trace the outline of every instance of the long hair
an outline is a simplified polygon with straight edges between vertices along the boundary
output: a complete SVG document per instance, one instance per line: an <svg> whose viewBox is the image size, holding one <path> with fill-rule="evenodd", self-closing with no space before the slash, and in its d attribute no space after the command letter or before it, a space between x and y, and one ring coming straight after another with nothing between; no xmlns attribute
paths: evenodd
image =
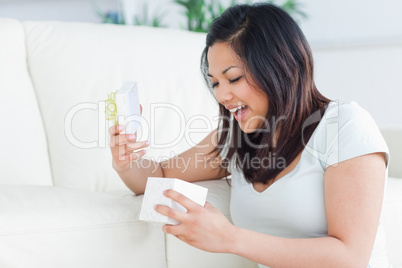
<svg viewBox="0 0 402 268"><path fill-rule="evenodd" d="M236 5L228 9L219 17L214 20L206 39L206 45L201 58L201 70L205 80L212 92L211 82L208 77L209 66L207 56L209 48L217 42L227 42L238 56L248 77L247 83L266 94L268 101L268 108L264 128L251 133L242 132L237 120L226 120L232 116L223 104L219 104L220 119L218 126L218 144L211 153L221 154L224 146L229 146L226 156L226 163L234 158L236 165L243 173L248 182L258 182L267 183L272 180L301 153L316 127L330 100L323 96L316 88L313 76L313 59L310 47L303 33L295 21L283 9L271 4L262 3L249 5L245 4ZM317 111L321 114L318 121L305 127L305 121ZM256 160L260 161L260 166L250 165L250 161Z"/></svg>

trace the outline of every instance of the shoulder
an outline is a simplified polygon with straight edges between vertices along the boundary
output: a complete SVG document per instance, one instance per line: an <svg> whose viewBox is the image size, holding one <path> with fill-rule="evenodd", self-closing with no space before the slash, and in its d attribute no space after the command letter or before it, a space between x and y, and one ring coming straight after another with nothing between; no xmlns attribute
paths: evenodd
<svg viewBox="0 0 402 268"><path fill-rule="evenodd" d="M341 136L344 136L348 134L352 135L357 134L355 135L372 136L377 138L381 135L378 127L375 121L369 112L354 101L332 101L328 106L316 131L324 132L326 136L328 131Z"/></svg>
<svg viewBox="0 0 402 268"><path fill-rule="evenodd" d="M334 101L329 104L323 116L319 125L316 130L315 142L318 143L325 153L321 155L320 160L325 163L325 168L329 165L362 155L377 152L385 152L388 156L388 148L375 121L367 110L361 107L357 102L351 101Z"/></svg>
<svg viewBox="0 0 402 268"><path fill-rule="evenodd" d="M330 123L338 122L342 127L346 125L351 122L355 122L356 123L360 122L362 125L367 124L373 125L377 128L376 124L369 112L360 106L357 102L353 101L332 101L328 106L323 117L323 121Z"/></svg>

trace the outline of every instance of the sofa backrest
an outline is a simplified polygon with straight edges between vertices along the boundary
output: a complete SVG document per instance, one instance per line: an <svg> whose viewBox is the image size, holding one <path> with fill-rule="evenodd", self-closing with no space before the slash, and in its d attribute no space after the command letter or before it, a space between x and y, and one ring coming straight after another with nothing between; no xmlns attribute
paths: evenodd
<svg viewBox="0 0 402 268"><path fill-rule="evenodd" d="M0 109L0 123L1 127L0 136L0 184L19 185L52 185L51 169L48 155L46 137L40 110L29 74L26 57L25 36L24 30L20 22L12 19L0 19L0 98L1 102Z"/></svg>
<svg viewBox="0 0 402 268"><path fill-rule="evenodd" d="M108 93L117 89L126 81L138 80L141 102L143 106L143 126L140 130L140 139L152 141L146 157L159 161L172 157L193 145L216 127L217 104L206 88L199 70L200 55L205 43L205 35L181 30L129 26L64 22L20 22L4 18L0 22L0 49L0 87L2 99L1 113L7 115L13 109L13 116L2 116L0 120L3 127L13 126L12 131L0 131L0 158L2 165L0 172L0 184L28 184L55 185L99 191L121 190L126 188L112 168L108 132L109 123L104 118L104 102ZM316 79L319 90L332 99L355 100L370 112L381 127L390 124L400 125L401 106L396 104L400 98L391 98L401 84L395 74L402 63L402 46L392 45L369 46L359 50L353 47L338 48L312 47L316 64ZM399 176L400 172L396 167L391 148L390 176ZM392 74L384 81L389 70ZM373 59L376 64L370 64Z"/></svg>
<svg viewBox="0 0 402 268"><path fill-rule="evenodd" d="M97 191L110 191L127 189L112 167L112 160L109 146L108 125L105 120L104 103L108 93L117 89L125 82L134 80L138 82L140 99L143 109L143 125L139 136L140 140L150 140L151 144L146 156L160 161L179 153L198 142L217 126L213 119L218 113L217 104L203 82L199 66L201 53L205 42L205 35L181 30L115 25L62 22L24 22L26 37L28 65L41 110L48 141L54 185Z"/></svg>

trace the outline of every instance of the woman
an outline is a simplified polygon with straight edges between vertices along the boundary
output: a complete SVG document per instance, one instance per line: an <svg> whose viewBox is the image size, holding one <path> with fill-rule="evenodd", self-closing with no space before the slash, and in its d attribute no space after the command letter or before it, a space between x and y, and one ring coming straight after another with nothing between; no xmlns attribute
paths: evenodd
<svg viewBox="0 0 402 268"><path fill-rule="evenodd" d="M159 163L143 159L146 142L135 142L135 135L121 135L122 127L111 127L111 143L114 167L128 187L137 194L144 193L147 176L173 177L190 181L217 179L232 174L231 213L234 225L209 203L202 207L171 189L163 194L187 207L188 213L182 213L165 206L156 206L156 211L182 222L175 226L164 225L163 231L173 235L191 245L206 251L234 253L268 267L389 267L385 252L379 220L381 211L388 158L388 149L375 123L369 114L354 102L339 103L331 101L319 93L315 86L313 78L313 60L309 46L299 27L288 14L271 4L255 4L251 5L238 5L230 8L214 21L207 37L205 50L202 55L202 71L220 107L221 121L218 129L209 134L201 143L176 157L183 158L190 162L189 168L180 167L175 158ZM196 165L196 155L205 155L204 161L211 165ZM129 168L131 161L144 162L144 168L137 167ZM123 160L120 156L130 156Z"/></svg>

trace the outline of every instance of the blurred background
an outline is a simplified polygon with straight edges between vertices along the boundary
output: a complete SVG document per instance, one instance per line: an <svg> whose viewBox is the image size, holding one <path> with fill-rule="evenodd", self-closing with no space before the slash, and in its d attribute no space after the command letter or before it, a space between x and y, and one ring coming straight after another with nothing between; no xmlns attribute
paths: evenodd
<svg viewBox="0 0 402 268"><path fill-rule="evenodd" d="M402 72L402 0L275 0L270 0L288 11L298 22L312 47L316 63L316 82L319 89L330 98L338 99L340 95L343 99L356 101L371 112L380 127L393 125L402 126L402 106L399 101L402 97L402 81L399 77ZM201 32L207 31L209 22L227 7L235 3L260 2L249 0L135 0L0 0L0 16L26 21L33 20L51 20L138 25L184 29ZM351 67L347 71L344 66Z"/></svg>
<svg viewBox="0 0 402 268"><path fill-rule="evenodd" d="M275 4L282 5L287 4L296 11L294 16L299 22L308 39L313 46L324 45L332 45L391 42L402 39L402 0L385 0L381 1L375 0L299 0L295 1L275 0ZM23 20L52 20L94 22L104 22L103 14L112 19L122 20L123 15L125 24L147 24L151 25L153 20L157 20L160 26L176 28L187 28L187 16L183 13L189 10L184 7L200 1L182 0L96 0L0 0L0 17L8 17ZM226 7L235 2L240 3L246 1L218 0L211 0L218 6Z"/></svg>

